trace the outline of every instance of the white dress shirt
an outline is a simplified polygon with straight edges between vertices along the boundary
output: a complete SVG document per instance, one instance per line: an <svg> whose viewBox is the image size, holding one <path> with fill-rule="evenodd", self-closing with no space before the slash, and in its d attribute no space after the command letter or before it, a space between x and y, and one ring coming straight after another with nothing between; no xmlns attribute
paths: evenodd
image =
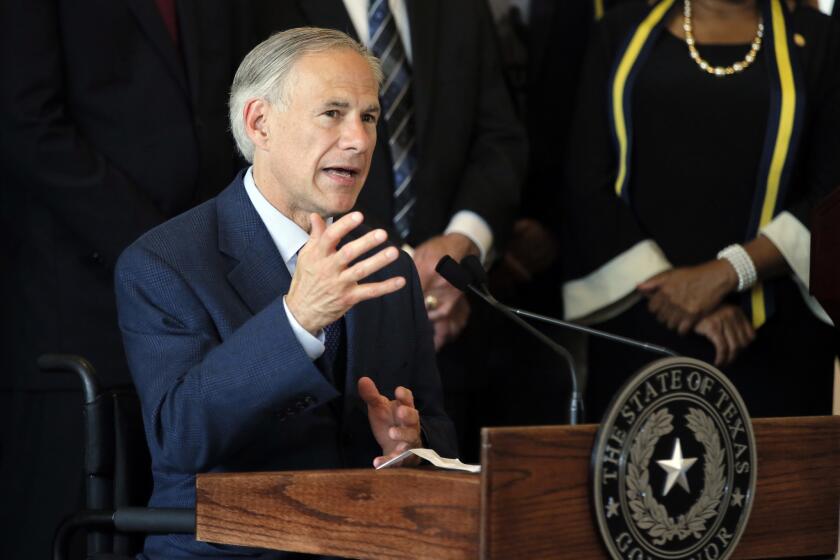
<svg viewBox="0 0 840 560"><path fill-rule="evenodd" d="M475 243L479 250L482 261L486 259L488 253L492 247L493 239L493 234L487 222L476 213L468 210L461 210L452 217L444 233L459 233L466 236ZM368 16L369 0L343 0L345 7L358 36L364 44L368 45L370 38ZM405 0L379 0L387 1L409 62L413 60L412 54L411 33ZM411 254L411 247L404 247Z"/></svg>
<svg viewBox="0 0 840 560"><path fill-rule="evenodd" d="M278 210L265 198L255 183L253 177L252 166L245 173L244 182L246 193L262 221L265 225L289 272L293 276L296 268L297 254L309 239L309 235L293 221ZM314 336L302 327L288 308L284 294L283 298L284 308L292 330L308 356L313 360L317 359L324 353L325 347L324 343L325 337L323 329L319 331L318 336Z"/></svg>

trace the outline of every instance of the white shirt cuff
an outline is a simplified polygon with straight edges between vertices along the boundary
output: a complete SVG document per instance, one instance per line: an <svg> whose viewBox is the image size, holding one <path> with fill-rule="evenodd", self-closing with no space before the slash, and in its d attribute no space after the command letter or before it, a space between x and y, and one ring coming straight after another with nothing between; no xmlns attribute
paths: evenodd
<svg viewBox="0 0 840 560"><path fill-rule="evenodd" d="M778 249L782 254L797 278L804 283L807 288L809 284L810 264L810 232L798 219L788 212L782 212L769 223L761 229L760 233L769 239Z"/></svg>
<svg viewBox="0 0 840 560"><path fill-rule="evenodd" d="M485 220L476 213L468 210L461 210L454 215L450 221L444 233L459 233L469 238L479 248L481 261L486 263L486 258L492 246L493 240L493 233Z"/></svg>
<svg viewBox="0 0 840 560"><path fill-rule="evenodd" d="M810 278L810 252L811 238L810 231L794 216L790 213L785 211L776 216L771 222L761 229L760 233L770 240L784 257L793 272L794 279L799 287L806 304L817 317L828 324L832 324L831 320L823 308L809 292Z"/></svg>
<svg viewBox="0 0 840 560"><path fill-rule="evenodd" d="M319 358L325 352L325 335L323 329L318 332L318 337L314 336L302 327L298 322L288 307L284 295L283 303L286 314L294 334L306 353L313 361Z"/></svg>
<svg viewBox="0 0 840 560"><path fill-rule="evenodd" d="M638 284L661 272L673 268L654 240L644 240L609 261L588 275L564 284L562 289L565 314L566 319L591 324L601 322L618 315L636 303L640 296L636 290Z"/></svg>

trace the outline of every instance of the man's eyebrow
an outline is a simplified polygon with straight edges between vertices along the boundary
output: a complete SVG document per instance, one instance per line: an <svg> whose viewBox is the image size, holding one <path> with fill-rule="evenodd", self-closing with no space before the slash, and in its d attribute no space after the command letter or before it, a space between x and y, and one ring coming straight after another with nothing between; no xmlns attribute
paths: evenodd
<svg viewBox="0 0 840 560"><path fill-rule="evenodd" d="M346 109L350 107L350 103L346 101L340 100L327 100L323 105L324 107L331 108L335 108Z"/></svg>
<svg viewBox="0 0 840 560"><path fill-rule="evenodd" d="M351 105L348 101L340 100L327 100L323 105L324 108L333 109L349 109ZM371 104L361 112L368 113L380 113L380 106L377 104Z"/></svg>

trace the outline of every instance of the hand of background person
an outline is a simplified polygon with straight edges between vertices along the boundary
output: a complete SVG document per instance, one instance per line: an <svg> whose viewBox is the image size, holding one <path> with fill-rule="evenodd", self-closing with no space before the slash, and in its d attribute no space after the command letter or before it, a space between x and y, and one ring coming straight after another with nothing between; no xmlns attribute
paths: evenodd
<svg viewBox="0 0 840 560"><path fill-rule="evenodd" d="M366 252L382 244L388 237L384 230L374 230L346 244L338 251L337 246L341 239L363 222L363 215L354 211L337 220L328 227L320 216L313 213L310 217L311 225L310 238L298 254L296 269L285 301L290 311L301 326L314 335L320 330L341 317L357 303L391 293L405 286L405 278L397 276L380 282L360 283L365 278L397 259L399 252L395 247L390 246L363 260L351 265L353 261Z"/></svg>
<svg viewBox="0 0 840 560"><path fill-rule="evenodd" d="M725 296L737 287L738 278L734 269L727 261L716 259L697 266L677 268L665 271L639 284L637 289L648 298L648 309L662 323L672 330L676 330L682 335L687 334L700 320L718 307Z"/></svg>
<svg viewBox="0 0 840 560"><path fill-rule="evenodd" d="M724 304L698 322L694 328L694 332L707 338L714 346L716 351L715 362L716 367L727 365L733 361L741 350L745 349L755 339L755 332L749 320L742 311L740 307L730 304Z"/></svg>
<svg viewBox="0 0 840 560"><path fill-rule="evenodd" d="M397 387L395 391L395 400L390 400L379 392L373 380L368 377L363 377L358 380L357 386L359 395L367 405L368 417L373 435L383 450L383 455L375 458L372 466L377 467L388 460L409 449L422 447L419 412L415 408L412 391L404 387ZM412 466L418 464L420 460L415 455L407 458L402 462L402 466Z"/></svg>
<svg viewBox="0 0 840 560"><path fill-rule="evenodd" d="M471 310L469 302L466 297L461 297L457 301L449 314L432 322L434 330L434 342L436 351L441 349L444 345L453 340L459 335L464 328L468 320Z"/></svg>
<svg viewBox="0 0 840 560"><path fill-rule="evenodd" d="M466 302L463 293L450 284L435 271L436 265L445 254L457 261L470 254L479 255L479 250L473 241L464 235L457 233L452 233L433 237L414 249L414 261L417 268L426 303L429 318L435 326L436 349L438 340L444 343L457 337L466 324L470 306L458 303L461 301Z"/></svg>
<svg viewBox="0 0 840 560"><path fill-rule="evenodd" d="M514 223L513 236L502 258L502 265L509 270L517 282L523 283L531 280L533 276L547 269L556 259L558 251L558 244L553 234L538 221L530 218L523 218Z"/></svg>

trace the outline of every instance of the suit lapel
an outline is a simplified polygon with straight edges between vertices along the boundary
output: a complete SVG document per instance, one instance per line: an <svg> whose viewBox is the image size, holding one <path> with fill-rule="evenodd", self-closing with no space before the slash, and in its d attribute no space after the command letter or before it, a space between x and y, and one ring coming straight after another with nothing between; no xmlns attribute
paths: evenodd
<svg viewBox="0 0 840 560"><path fill-rule="evenodd" d="M291 279L288 270L268 231L248 198L242 181L243 173L240 173L234 183L221 193L217 199L217 206L220 250L238 261L227 276L232 286L254 314L258 313L270 303L289 290Z"/></svg>
<svg viewBox="0 0 840 560"><path fill-rule="evenodd" d="M149 39L162 58L175 79L181 86L188 95L189 90L179 56L170 36L167 31L162 18L155 6L153 0L127 0L130 8L144 33Z"/></svg>
<svg viewBox="0 0 840 560"><path fill-rule="evenodd" d="M417 137L418 157L422 158L423 142L432 101L432 92L435 88L429 87L435 80L438 47L437 39L439 0L406 0L412 47L412 66L414 86L412 90L415 106L415 123L417 130Z"/></svg>
<svg viewBox="0 0 840 560"><path fill-rule="evenodd" d="M299 6L305 17L312 25L339 30L344 32L358 41L360 40L357 33L341 0L297 0Z"/></svg>

